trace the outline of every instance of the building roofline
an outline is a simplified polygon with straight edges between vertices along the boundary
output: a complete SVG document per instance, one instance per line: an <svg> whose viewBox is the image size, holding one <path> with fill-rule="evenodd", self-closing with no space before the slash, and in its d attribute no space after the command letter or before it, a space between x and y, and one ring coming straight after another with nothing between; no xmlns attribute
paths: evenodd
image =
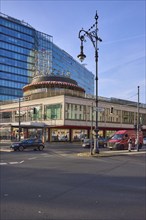
<svg viewBox="0 0 146 220"><path fill-rule="evenodd" d="M125 100L120 99L116 98L109 98L98 96L98 100L100 101L104 101L112 104L120 104L122 106L137 107L137 102ZM15 100L5 101L1 101L0 103L1 105L5 105L19 102L19 99L13 99ZM94 95L86 94L85 93L85 97L75 97L77 98L90 99L94 100L97 98ZM140 108L144 108L144 109L146 108L146 104L142 103L140 103L139 106ZM27 98L29 97L21 97L20 99L23 101L31 101ZM122 102L118 102L118 100L124 101ZM63 95L66 96L70 96L68 95ZM56 95L59 96L61 95ZM46 98L45 96L44 98ZM117 101L114 101L115 100Z"/></svg>
<svg viewBox="0 0 146 220"><path fill-rule="evenodd" d="M35 28L33 27L28 23L23 20L20 20L13 17L7 15L1 12L0 11L0 16L7 19L12 21L16 23L21 25L25 25L27 27L35 30Z"/></svg>

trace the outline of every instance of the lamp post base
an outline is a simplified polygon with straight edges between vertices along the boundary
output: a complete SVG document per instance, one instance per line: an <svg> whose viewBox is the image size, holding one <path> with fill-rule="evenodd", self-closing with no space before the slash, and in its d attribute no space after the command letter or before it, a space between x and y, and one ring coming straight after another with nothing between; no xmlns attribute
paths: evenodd
<svg viewBox="0 0 146 220"><path fill-rule="evenodd" d="M139 144L137 144L137 152L139 152Z"/></svg>
<svg viewBox="0 0 146 220"><path fill-rule="evenodd" d="M91 146L90 151L91 155L99 154L99 150L98 139L94 139L94 146Z"/></svg>
<svg viewBox="0 0 146 220"><path fill-rule="evenodd" d="M98 139L98 135L99 129L97 128L94 129L95 133L94 145L93 150L93 154L99 154L99 148Z"/></svg>
<svg viewBox="0 0 146 220"><path fill-rule="evenodd" d="M98 139L95 139L94 142L93 154L99 154L99 150Z"/></svg>

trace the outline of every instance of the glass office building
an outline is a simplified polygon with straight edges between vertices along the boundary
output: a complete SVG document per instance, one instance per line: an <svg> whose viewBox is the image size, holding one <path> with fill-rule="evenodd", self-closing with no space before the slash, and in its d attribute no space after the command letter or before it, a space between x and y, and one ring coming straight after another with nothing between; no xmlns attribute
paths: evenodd
<svg viewBox="0 0 146 220"><path fill-rule="evenodd" d="M94 95L94 77L93 73L88 70L82 65L73 59L68 53L56 46L53 42L53 37L47 34L38 31L25 22L0 13L0 101L10 100L15 99L22 96L22 88L26 85L31 82L33 76L40 75L46 75L50 74L57 75L66 75L77 81L79 86L83 87L87 94Z"/></svg>

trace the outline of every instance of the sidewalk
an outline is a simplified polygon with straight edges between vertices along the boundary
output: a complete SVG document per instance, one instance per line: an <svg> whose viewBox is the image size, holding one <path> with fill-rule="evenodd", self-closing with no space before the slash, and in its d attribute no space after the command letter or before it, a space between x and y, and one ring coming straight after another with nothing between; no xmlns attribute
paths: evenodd
<svg viewBox="0 0 146 220"><path fill-rule="evenodd" d="M81 157L98 157L96 158L101 157L107 157L120 156L131 155L135 155L146 154L146 149L140 149L139 151L135 150L133 150L130 152L127 150L120 150L116 151L114 150L112 151L108 150L100 151L99 154L97 154L91 155L90 152L88 152L78 153L77 155Z"/></svg>

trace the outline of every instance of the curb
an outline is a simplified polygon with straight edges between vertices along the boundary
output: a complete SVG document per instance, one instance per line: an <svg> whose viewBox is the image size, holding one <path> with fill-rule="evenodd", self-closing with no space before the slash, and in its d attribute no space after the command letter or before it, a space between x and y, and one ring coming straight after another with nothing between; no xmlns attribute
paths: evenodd
<svg viewBox="0 0 146 220"><path fill-rule="evenodd" d="M103 152L98 154L92 155L89 153L78 153L77 156L82 157L92 157L97 158L102 157L106 157L121 156L125 156L129 155L127 156L131 155L132 156L133 155L146 154L146 151L142 151L138 152L136 151L132 151L134 152L117 152L113 153L109 152Z"/></svg>
<svg viewBox="0 0 146 220"><path fill-rule="evenodd" d="M12 152L12 150L6 149L0 149L0 152Z"/></svg>

